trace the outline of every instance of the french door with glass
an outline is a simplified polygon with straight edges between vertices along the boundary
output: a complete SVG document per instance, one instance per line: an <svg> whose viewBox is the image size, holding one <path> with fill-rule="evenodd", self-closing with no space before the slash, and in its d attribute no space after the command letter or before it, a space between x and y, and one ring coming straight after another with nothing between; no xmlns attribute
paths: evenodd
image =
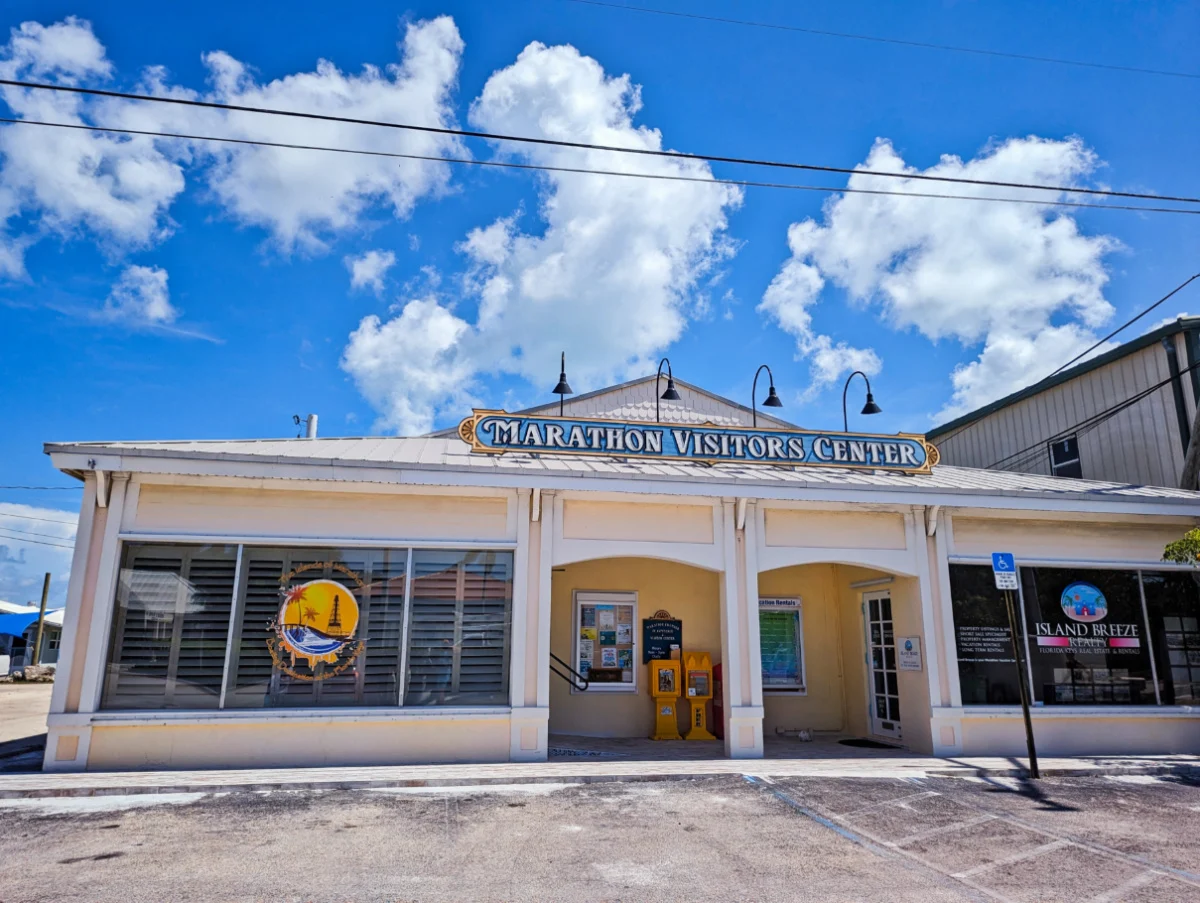
<svg viewBox="0 0 1200 903"><path fill-rule="evenodd" d="M901 730L895 641L890 591L864 594L863 612L866 630L869 706L871 718L871 732L876 735L901 739Z"/></svg>

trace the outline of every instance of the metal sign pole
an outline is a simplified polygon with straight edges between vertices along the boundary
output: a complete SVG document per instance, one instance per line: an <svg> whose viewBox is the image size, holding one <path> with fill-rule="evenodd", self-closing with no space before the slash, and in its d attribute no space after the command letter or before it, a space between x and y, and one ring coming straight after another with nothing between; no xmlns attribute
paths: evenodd
<svg viewBox="0 0 1200 903"><path fill-rule="evenodd" d="M1021 703L1026 737L1029 763L1029 777L1037 780L1040 776L1031 721L1029 693L1025 678L1025 669L1021 658L1017 617L1010 590L1005 590L1004 593L1009 621Z"/></svg>

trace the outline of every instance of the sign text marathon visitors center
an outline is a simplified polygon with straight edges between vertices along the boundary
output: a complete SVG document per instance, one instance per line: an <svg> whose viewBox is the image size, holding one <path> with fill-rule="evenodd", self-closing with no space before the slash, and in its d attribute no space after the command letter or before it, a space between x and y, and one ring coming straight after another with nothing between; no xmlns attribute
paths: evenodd
<svg viewBox="0 0 1200 903"><path fill-rule="evenodd" d="M1200 522L1200 493L951 467L922 436L806 431L683 383L663 404L651 377L521 413L477 410L455 429L425 437L48 444L54 465L85 483L45 759L50 770L544 760L555 746L578 747L586 738L719 737L729 757L761 757L783 732L831 732L943 755L1025 755L1018 674L1029 682L1037 747L1042 754L1195 752L1200 746L1200 591L1194 571L1162 563L1163 546ZM1003 594L994 584L991 554L1015 553L1018 663Z"/></svg>

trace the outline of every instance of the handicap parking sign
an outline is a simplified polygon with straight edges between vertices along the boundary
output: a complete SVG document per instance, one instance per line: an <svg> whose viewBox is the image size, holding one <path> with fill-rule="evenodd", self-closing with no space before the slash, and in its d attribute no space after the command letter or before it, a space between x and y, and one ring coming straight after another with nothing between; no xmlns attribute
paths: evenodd
<svg viewBox="0 0 1200 903"><path fill-rule="evenodd" d="M995 552L991 556L996 588L1003 590L1018 590L1017 571L1013 553Z"/></svg>

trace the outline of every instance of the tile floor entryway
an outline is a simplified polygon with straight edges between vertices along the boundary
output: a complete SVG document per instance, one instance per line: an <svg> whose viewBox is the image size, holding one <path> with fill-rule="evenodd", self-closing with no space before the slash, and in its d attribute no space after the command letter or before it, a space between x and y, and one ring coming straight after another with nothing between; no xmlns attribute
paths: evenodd
<svg viewBox="0 0 1200 903"><path fill-rule="evenodd" d="M549 737L550 762L577 759L642 761L701 761L725 758L723 741L658 741L642 738L597 738L552 733ZM921 757L917 754L901 748L866 748L843 745L840 740L852 739L853 735L834 733L818 733L808 743L792 737L769 736L764 739L765 759L844 759Z"/></svg>

